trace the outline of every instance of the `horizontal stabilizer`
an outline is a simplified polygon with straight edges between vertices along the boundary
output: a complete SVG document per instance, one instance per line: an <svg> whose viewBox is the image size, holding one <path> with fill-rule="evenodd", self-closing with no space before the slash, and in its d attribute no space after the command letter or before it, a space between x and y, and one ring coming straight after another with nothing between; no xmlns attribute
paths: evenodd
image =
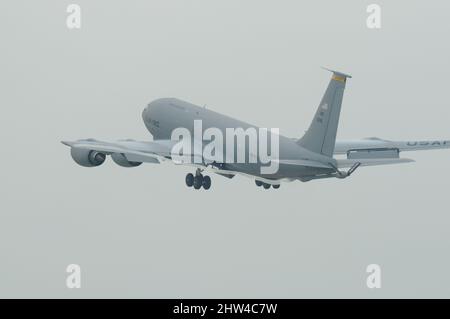
<svg viewBox="0 0 450 319"><path fill-rule="evenodd" d="M319 168L331 168L331 166L327 164L322 163L317 161L307 160L272 160L279 163L280 164L298 166L308 167Z"/></svg>
<svg viewBox="0 0 450 319"><path fill-rule="evenodd" d="M390 158L384 159L378 158L380 159L343 159L337 160L337 167L340 168L350 168L356 164L356 163L360 163L360 166L373 166L384 165L397 164L414 162L414 160L405 158Z"/></svg>

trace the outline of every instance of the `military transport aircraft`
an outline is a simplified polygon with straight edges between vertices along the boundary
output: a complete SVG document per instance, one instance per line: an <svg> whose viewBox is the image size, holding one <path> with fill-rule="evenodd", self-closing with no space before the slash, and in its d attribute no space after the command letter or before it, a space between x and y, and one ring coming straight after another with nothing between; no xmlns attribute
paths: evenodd
<svg viewBox="0 0 450 319"><path fill-rule="evenodd" d="M400 152L435 149L450 148L450 140L410 141L393 141L376 138L369 138L345 141L336 141L336 136L344 90L349 75L329 69L333 74L308 130L302 138L291 138L271 133L271 141L277 140L277 144L268 148L273 156L266 163L256 155L257 161L249 161L252 150L248 151L244 161L229 160L230 156L234 159L236 150L247 147L246 139L243 145L234 145L232 149L216 146L214 159L202 152L205 142L200 140L200 151L190 148L182 149L181 154L194 160L190 161L175 160L173 149L180 142L179 138L174 139L173 134L174 130L181 128L192 134L191 139L196 144L196 122L201 122L201 134L211 128L225 136L228 129L239 129L245 133L252 129L260 129L255 126L175 98L166 98L158 99L148 104L143 111L142 116L145 125L153 137L153 141L137 141L128 139L111 142L105 142L94 139L83 139L75 141L61 141L71 148L71 155L75 162L84 167L95 167L104 163L108 154L116 164L125 167L135 167L144 163L159 163L163 161L171 161L177 164L191 165L196 169L194 174L187 174L185 180L187 187L210 189L212 179L203 173L207 171L231 178L238 174L253 178L257 186L278 189L281 182L298 180L303 182L323 178L347 178L360 166L369 166L412 162L413 160L400 157ZM263 168L276 162L276 170L264 172ZM339 156L344 158L335 158L334 154Z"/></svg>

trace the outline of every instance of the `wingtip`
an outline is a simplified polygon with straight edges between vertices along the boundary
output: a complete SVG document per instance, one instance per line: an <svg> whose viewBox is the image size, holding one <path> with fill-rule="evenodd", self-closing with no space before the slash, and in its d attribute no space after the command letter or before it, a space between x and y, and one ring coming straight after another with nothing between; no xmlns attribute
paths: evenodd
<svg viewBox="0 0 450 319"><path fill-rule="evenodd" d="M61 141L61 143L67 146L71 147L73 143L69 141Z"/></svg>

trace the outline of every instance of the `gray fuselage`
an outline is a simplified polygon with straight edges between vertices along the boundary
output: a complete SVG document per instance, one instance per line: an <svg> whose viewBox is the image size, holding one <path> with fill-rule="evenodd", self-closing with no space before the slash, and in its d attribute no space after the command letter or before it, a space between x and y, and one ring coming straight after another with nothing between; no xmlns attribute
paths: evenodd
<svg viewBox="0 0 450 319"><path fill-rule="evenodd" d="M184 101L173 98L162 98L149 103L142 113L143 120L147 128L153 136L154 140L166 140L171 139L173 130L177 128L186 128L194 136L194 120L201 120L203 131L209 128L218 128L226 139L226 128L241 128L245 130L252 127L259 131L258 127L216 112L195 105ZM259 162L255 163L225 163L224 169L241 172L246 174L273 179L289 178L294 179L330 173L332 169L321 168L287 164L280 163L279 168L277 172L269 175L265 174L261 174L261 165L267 165ZM294 139L279 135L279 160L305 160L318 161L324 163L330 163L331 158L310 151L298 145Z"/></svg>

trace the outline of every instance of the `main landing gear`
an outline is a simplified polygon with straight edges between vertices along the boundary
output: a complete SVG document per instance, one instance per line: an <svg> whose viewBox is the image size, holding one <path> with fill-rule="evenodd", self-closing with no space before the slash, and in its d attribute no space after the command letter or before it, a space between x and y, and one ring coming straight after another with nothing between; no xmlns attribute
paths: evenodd
<svg viewBox="0 0 450 319"><path fill-rule="evenodd" d="M186 184L188 187L192 187L192 186L197 190L201 188L202 187L206 190L208 190L211 186L211 179L210 177L206 175L202 175L201 171L202 170L198 169L197 170L194 177L194 174L190 173L187 174L185 180Z"/></svg>
<svg viewBox="0 0 450 319"><path fill-rule="evenodd" d="M259 180L255 180L256 187L257 185L258 187L263 186L264 189L268 189L272 186L274 189L278 189L280 186L280 184L271 184L273 185L266 183L265 183Z"/></svg>

